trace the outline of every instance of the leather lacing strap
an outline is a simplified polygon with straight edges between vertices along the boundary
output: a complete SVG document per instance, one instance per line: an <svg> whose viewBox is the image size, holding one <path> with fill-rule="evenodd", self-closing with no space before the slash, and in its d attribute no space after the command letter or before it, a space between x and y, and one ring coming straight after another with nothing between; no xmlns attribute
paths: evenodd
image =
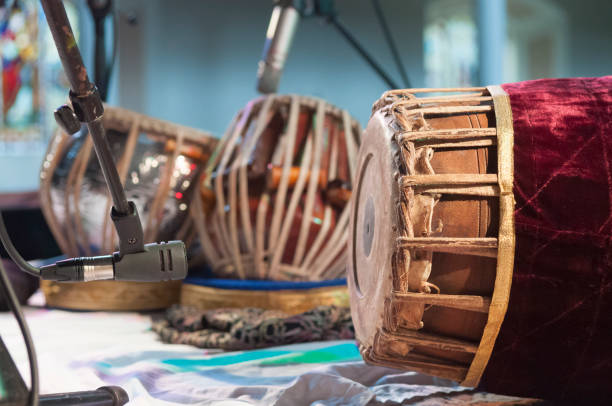
<svg viewBox="0 0 612 406"><path fill-rule="evenodd" d="M422 281L419 290L420 293L426 293L431 294L431 293L439 294L440 290L438 286L430 282L426 281ZM424 311L426 311L432 307L433 305L429 304L425 306ZM432 292L432 289L436 291Z"/></svg>
<svg viewBox="0 0 612 406"><path fill-rule="evenodd" d="M420 293L432 293L432 287L434 291L435 290L434 294L439 294L440 290L438 286L430 282L426 281L422 281L419 290Z"/></svg>
<svg viewBox="0 0 612 406"><path fill-rule="evenodd" d="M425 173L431 175L435 173L431 163L434 153L434 149L430 147L416 147L413 142L401 142L400 135L404 132L408 131L413 132L431 130L431 128L427 122L423 113L410 113L411 108L401 104L402 99L390 97L391 100L385 100L391 103L389 110L393 114L396 124L400 127L400 131L395 133L395 140L402 148L402 163L407 174L412 175ZM440 200L440 194L432 194L430 199L427 203L427 208L424 221L424 229L421 231L424 236L430 236L435 233L441 232L442 228L442 224L439 220L434 231L433 226L433 211L435 206ZM426 280L421 280L418 288L418 292L428 294L440 294L440 288L436 285ZM411 205L406 203L407 216L404 216L407 228L410 230L413 226L410 213ZM408 272L400 273L400 279L408 278ZM425 305L424 312L433 306L432 305ZM414 230L409 232L410 235L415 235ZM413 95L408 99L414 99ZM432 254L428 253L431 259Z"/></svg>

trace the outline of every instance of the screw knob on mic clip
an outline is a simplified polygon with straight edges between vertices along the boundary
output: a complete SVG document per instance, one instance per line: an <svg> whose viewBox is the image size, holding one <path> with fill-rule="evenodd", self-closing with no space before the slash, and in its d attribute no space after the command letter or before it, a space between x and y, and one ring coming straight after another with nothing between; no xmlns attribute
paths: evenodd
<svg viewBox="0 0 612 406"><path fill-rule="evenodd" d="M65 132L72 135L81 129L81 124L78 119L72 108L67 105L63 105L54 111L54 116L57 123Z"/></svg>

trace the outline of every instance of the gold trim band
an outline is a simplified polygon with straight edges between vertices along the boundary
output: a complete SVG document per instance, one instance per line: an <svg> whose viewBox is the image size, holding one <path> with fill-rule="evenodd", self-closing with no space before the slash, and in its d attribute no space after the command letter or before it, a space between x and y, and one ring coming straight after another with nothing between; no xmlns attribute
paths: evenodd
<svg viewBox="0 0 612 406"><path fill-rule="evenodd" d="M498 240L498 256L494 289L488 317L479 346L462 385L470 387L477 387L491 356L495 342L506 314L510 293L513 272L515 248L514 212L513 179L514 164L513 159L513 150L514 138L512 113L508 94L499 86L486 87L493 98L496 120L498 159L498 183L500 191L500 224Z"/></svg>
<svg viewBox="0 0 612 406"><path fill-rule="evenodd" d="M224 289L184 283L181 290L180 301L181 305L194 307L205 310L220 308L232 308L255 307L271 310L279 310L291 315L305 312L321 305L334 305L344 307L349 307L348 290L346 286L336 286L297 290L267 290L263 291L232 289Z"/></svg>

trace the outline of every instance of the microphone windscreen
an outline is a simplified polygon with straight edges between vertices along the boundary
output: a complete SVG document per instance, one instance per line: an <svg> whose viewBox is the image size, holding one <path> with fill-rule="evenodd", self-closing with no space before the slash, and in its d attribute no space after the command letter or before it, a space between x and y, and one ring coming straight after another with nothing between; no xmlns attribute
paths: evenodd
<svg viewBox="0 0 612 406"><path fill-rule="evenodd" d="M121 257L115 255L114 267L115 275L114 280L149 282L154 282L184 279L187 275L188 267L185 244L181 241L170 241L166 242L145 244L143 252L126 254Z"/></svg>
<svg viewBox="0 0 612 406"><path fill-rule="evenodd" d="M282 73L282 69L276 68L266 62L263 60L259 62L258 75L257 89L260 93L265 94L275 93L277 91Z"/></svg>
<svg viewBox="0 0 612 406"><path fill-rule="evenodd" d="M299 14L297 10L290 6L276 6L273 11L266 35L262 59L259 63L257 75L257 90L263 94L274 93L277 91L280 80L299 20Z"/></svg>

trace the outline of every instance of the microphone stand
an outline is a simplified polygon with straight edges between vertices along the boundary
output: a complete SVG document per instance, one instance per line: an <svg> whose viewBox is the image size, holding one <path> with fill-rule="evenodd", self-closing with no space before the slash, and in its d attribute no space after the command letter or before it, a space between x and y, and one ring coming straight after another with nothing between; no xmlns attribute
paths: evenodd
<svg viewBox="0 0 612 406"><path fill-rule="evenodd" d="M161 281L183 279L187 272L187 261L184 243L180 241L171 241L144 245L144 233L135 204L127 199L103 127L103 118L104 110L100 95L95 85L90 82L82 58L61 0L40 0L65 72L71 87L69 95L72 106L64 105L58 108L54 114L57 122L68 134L73 134L80 130L82 122L87 125L103 175L114 203L110 215L119 238L119 251L111 255L68 259L41 268L39 273L41 278L62 281L121 280L142 281Z"/></svg>
<svg viewBox="0 0 612 406"><path fill-rule="evenodd" d="M86 123L93 140L94 147L106 182L113 200L111 216L120 240L120 255L145 252L142 227L136 207L132 201L128 202L114 162L102 123L103 113L103 105L97 89L90 81L63 5L62 0L41 0L45 15L71 88L69 95L72 107L65 105L56 110L54 114L57 122L67 133L73 134L80 130L81 123ZM102 387L96 390L54 394L38 396L38 373L33 348L31 353L32 387L29 399L27 389L6 347L0 337L0 383L8 387L8 395L0 394L0 404L16 405L20 406L25 404L51 406L122 406L129 401L128 395L122 388L115 386ZM5 271L1 268L2 284L16 314L21 313L20 308L9 281L5 277ZM25 323L21 316L20 322ZM30 338L27 330L28 343Z"/></svg>
<svg viewBox="0 0 612 406"><path fill-rule="evenodd" d="M314 0L307 2L293 0L292 3L303 17L310 17L315 16L323 18L335 28L359 54L366 62L379 76L387 85L391 89L398 89L400 87L357 39L352 33L339 19L334 0Z"/></svg>
<svg viewBox="0 0 612 406"><path fill-rule="evenodd" d="M56 110L54 114L57 122L67 133L74 134L80 129L81 123L86 123L93 141L94 148L113 201L111 216L119 237L121 255L140 252L144 252L143 232L136 207L132 201L128 202L114 162L102 123L104 109L96 86L90 82L77 44L61 0L41 0L45 15L71 88L69 95L72 107L65 105Z"/></svg>
<svg viewBox="0 0 612 406"><path fill-rule="evenodd" d="M281 24L282 18L286 17L287 25L281 35L282 40L277 40L275 31L274 38L267 38L264 49L264 56L260 64L260 69L258 73L258 90L264 94L276 92L278 84L286 56L281 54L281 67L275 66L279 61L268 61L268 52L276 47L283 49L286 55L290 46L296 20L292 15L284 15L290 10L303 18L320 17L333 26L338 32L353 48L387 85L391 89L401 88L398 84L364 47L347 27L339 19L334 0L274 0L275 9L270 21L270 26L277 30ZM401 60L379 4L375 2L375 9L388 43L404 81L405 85L409 88L409 81ZM265 75L265 68L269 63L272 74ZM282 15L277 13L275 21L275 13L279 10L283 10ZM267 36L271 34L269 29Z"/></svg>
<svg viewBox="0 0 612 406"><path fill-rule="evenodd" d="M115 386L106 386L90 391L83 391L75 392L40 395L37 405L42 406L124 406L129 400L127 393L122 388ZM23 406L27 404L28 400L28 391L18 370L10 356L1 338L0 339L0 352L1 382L8 391L8 398L0 398L0 405L5 406Z"/></svg>
<svg viewBox="0 0 612 406"><path fill-rule="evenodd" d="M391 89L398 89L400 87L373 57L363 46L350 31L338 18L336 13L328 15L324 15L328 22L337 29L337 30L347 41L360 55L380 77L387 85Z"/></svg>
<svg viewBox="0 0 612 406"><path fill-rule="evenodd" d="M95 47L94 80L99 90L102 101L106 101L108 92L109 83L115 52L115 45L113 47L111 61L107 61L106 44L106 20L112 8L112 0L88 0L87 3L92 15L94 22L95 34L94 49ZM113 45L116 44L116 29L113 35ZM113 28L115 28L115 22L113 19Z"/></svg>

